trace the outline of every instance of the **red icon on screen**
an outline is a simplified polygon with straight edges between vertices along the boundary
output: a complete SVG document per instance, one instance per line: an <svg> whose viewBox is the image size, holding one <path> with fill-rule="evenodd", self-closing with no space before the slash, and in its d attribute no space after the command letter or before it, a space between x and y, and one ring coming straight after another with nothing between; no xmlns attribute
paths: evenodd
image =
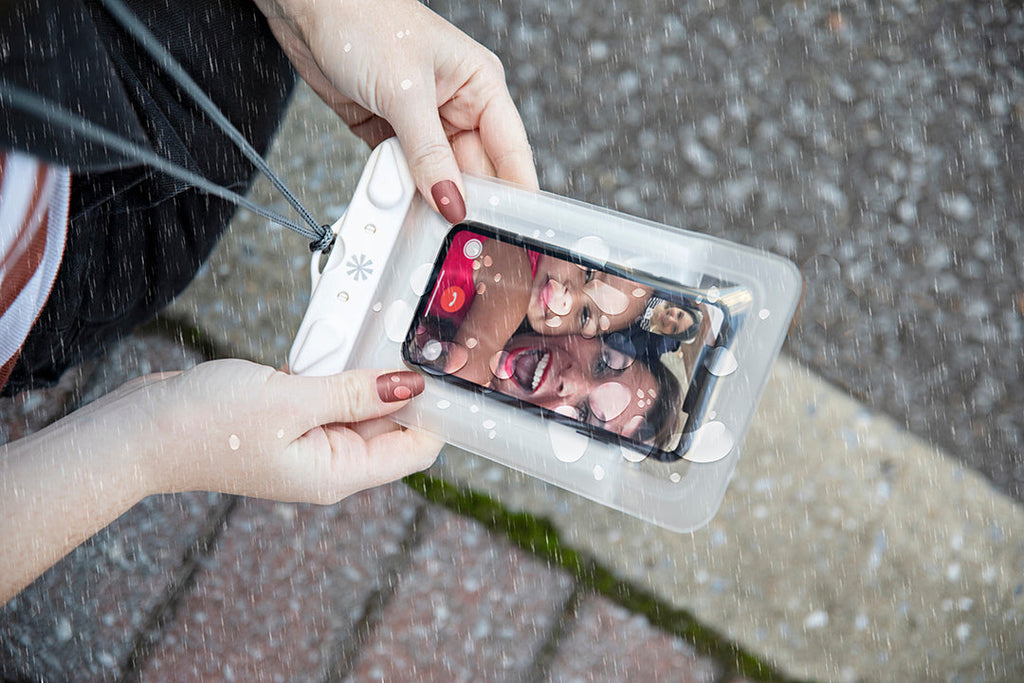
<svg viewBox="0 0 1024 683"><path fill-rule="evenodd" d="M447 288L442 292L440 304L443 310L450 313L457 311L462 308L466 299L466 295L462 288L453 285Z"/></svg>

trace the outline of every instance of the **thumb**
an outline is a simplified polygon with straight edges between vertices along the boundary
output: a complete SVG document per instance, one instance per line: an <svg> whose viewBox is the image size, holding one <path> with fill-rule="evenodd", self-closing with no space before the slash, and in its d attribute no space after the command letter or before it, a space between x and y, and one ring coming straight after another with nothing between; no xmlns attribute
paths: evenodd
<svg viewBox="0 0 1024 683"><path fill-rule="evenodd" d="M387 117L398 138L419 191L448 222L457 223L465 219L466 212L461 172L439 116L434 83L422 83L410 85L410 89L396 104L395 111Z"/></svg>
<svg viewBox="0 0 1024 683"><path fill-rule="evenodd" d="M349 424L361 422L386 415L404 406L408 400L423 392L425 385L424 377L418 373L406 370L385 371L375 370L354 370L327 377L277 376L291 383L287 389L281 387L282 394L286 390L296 414L300 415L297 426L304 432L315 427L335 423Z"/></svg>

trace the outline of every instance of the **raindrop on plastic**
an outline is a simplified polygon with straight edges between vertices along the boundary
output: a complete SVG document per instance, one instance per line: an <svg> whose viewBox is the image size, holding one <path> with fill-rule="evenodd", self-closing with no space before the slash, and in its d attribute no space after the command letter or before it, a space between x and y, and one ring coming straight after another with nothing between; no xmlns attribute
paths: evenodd
<svg viewBox="0 0 1024 683"><path fill-rule="evenodd" d="M565 425L552 421L548 421L548 434L555 457L561 462L570 463L578 461L583 455L586 450L589 441L588 437Z"/></svg>
<svg viewBox="0 0 1024 683"><path fill-rule="evenodd" d="M572 247L572 251L581 254L602 265L607 261L609 254L609 249L606 243L600 238L596 236L588 236L580 239L575 242Z"/></svg>
<svg viewBox="0 0 1024 683"><path fill-rule="evenodd" d="M429 263L424 263L414 269L410 276L409 283L413 293L417 296L421 296L425 293L433 268L433 264Z"/></svg>
<svg viewBox="0 0 1024 683"><path fill-rule="evenodd" d="M635 463L640 462L647 458L646 454L634 449L623 446L620 446L621 454L625 460Z"/></svg>
<svg viewBox="0 0 1024 683"><path fill-rule="evenodd" d="M684 458L690 462L701 463L709 463L717 461L728 455L735 444L735 439L726 426L722 422L714 421L704 425L696 432L693 443Z"/></svg>
<svg viewBox="0 0 1024 683"><path fill-rule="evenodd" d="M723 347L717 347L711 360L709 370L713 375L721 377L731 374L738 369L738 362L734 354L729 348Z"/></svg>
<svg viewBox="0 0 1024 683"><path fill-rule="evenodd" d="M400 343L404 341L413 313L411 307L403 300L398 299L389 306L385 315L384 324L385 332L388 338L393 342Z"/></svg>

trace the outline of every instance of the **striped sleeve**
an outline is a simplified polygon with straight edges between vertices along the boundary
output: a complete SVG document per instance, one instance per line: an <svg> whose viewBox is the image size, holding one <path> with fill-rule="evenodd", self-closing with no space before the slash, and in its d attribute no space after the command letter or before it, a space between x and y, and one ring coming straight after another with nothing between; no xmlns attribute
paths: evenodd
<svg viewBox="0 0 1024 683"><path fill-rule="evenodd" d="M0 386L6 383L22 345L48 297L57 273L65 245L70 194L70 175L67 169L45 164L30 156L0 150Z"/></svg>

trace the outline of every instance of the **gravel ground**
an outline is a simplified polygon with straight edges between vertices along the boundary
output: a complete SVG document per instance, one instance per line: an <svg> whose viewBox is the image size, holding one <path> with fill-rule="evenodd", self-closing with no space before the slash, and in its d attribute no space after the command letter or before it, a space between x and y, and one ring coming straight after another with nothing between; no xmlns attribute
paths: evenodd
<svg viewBox="0 0 1024 683"><path fill-rule="evenodd" d="M601 3L506 0L500 3L430 2L432 7L499 54L531 135L544 188L625 212L768 249L800 263L807 284L802 309L788 341L788 351L838 385L984 472L998 487L1020 500L1024 492L1024 353L1024 220L1020 178L1024 177L1024 13L1019 2L773 2L752 0L628 1Z"/></svg>

